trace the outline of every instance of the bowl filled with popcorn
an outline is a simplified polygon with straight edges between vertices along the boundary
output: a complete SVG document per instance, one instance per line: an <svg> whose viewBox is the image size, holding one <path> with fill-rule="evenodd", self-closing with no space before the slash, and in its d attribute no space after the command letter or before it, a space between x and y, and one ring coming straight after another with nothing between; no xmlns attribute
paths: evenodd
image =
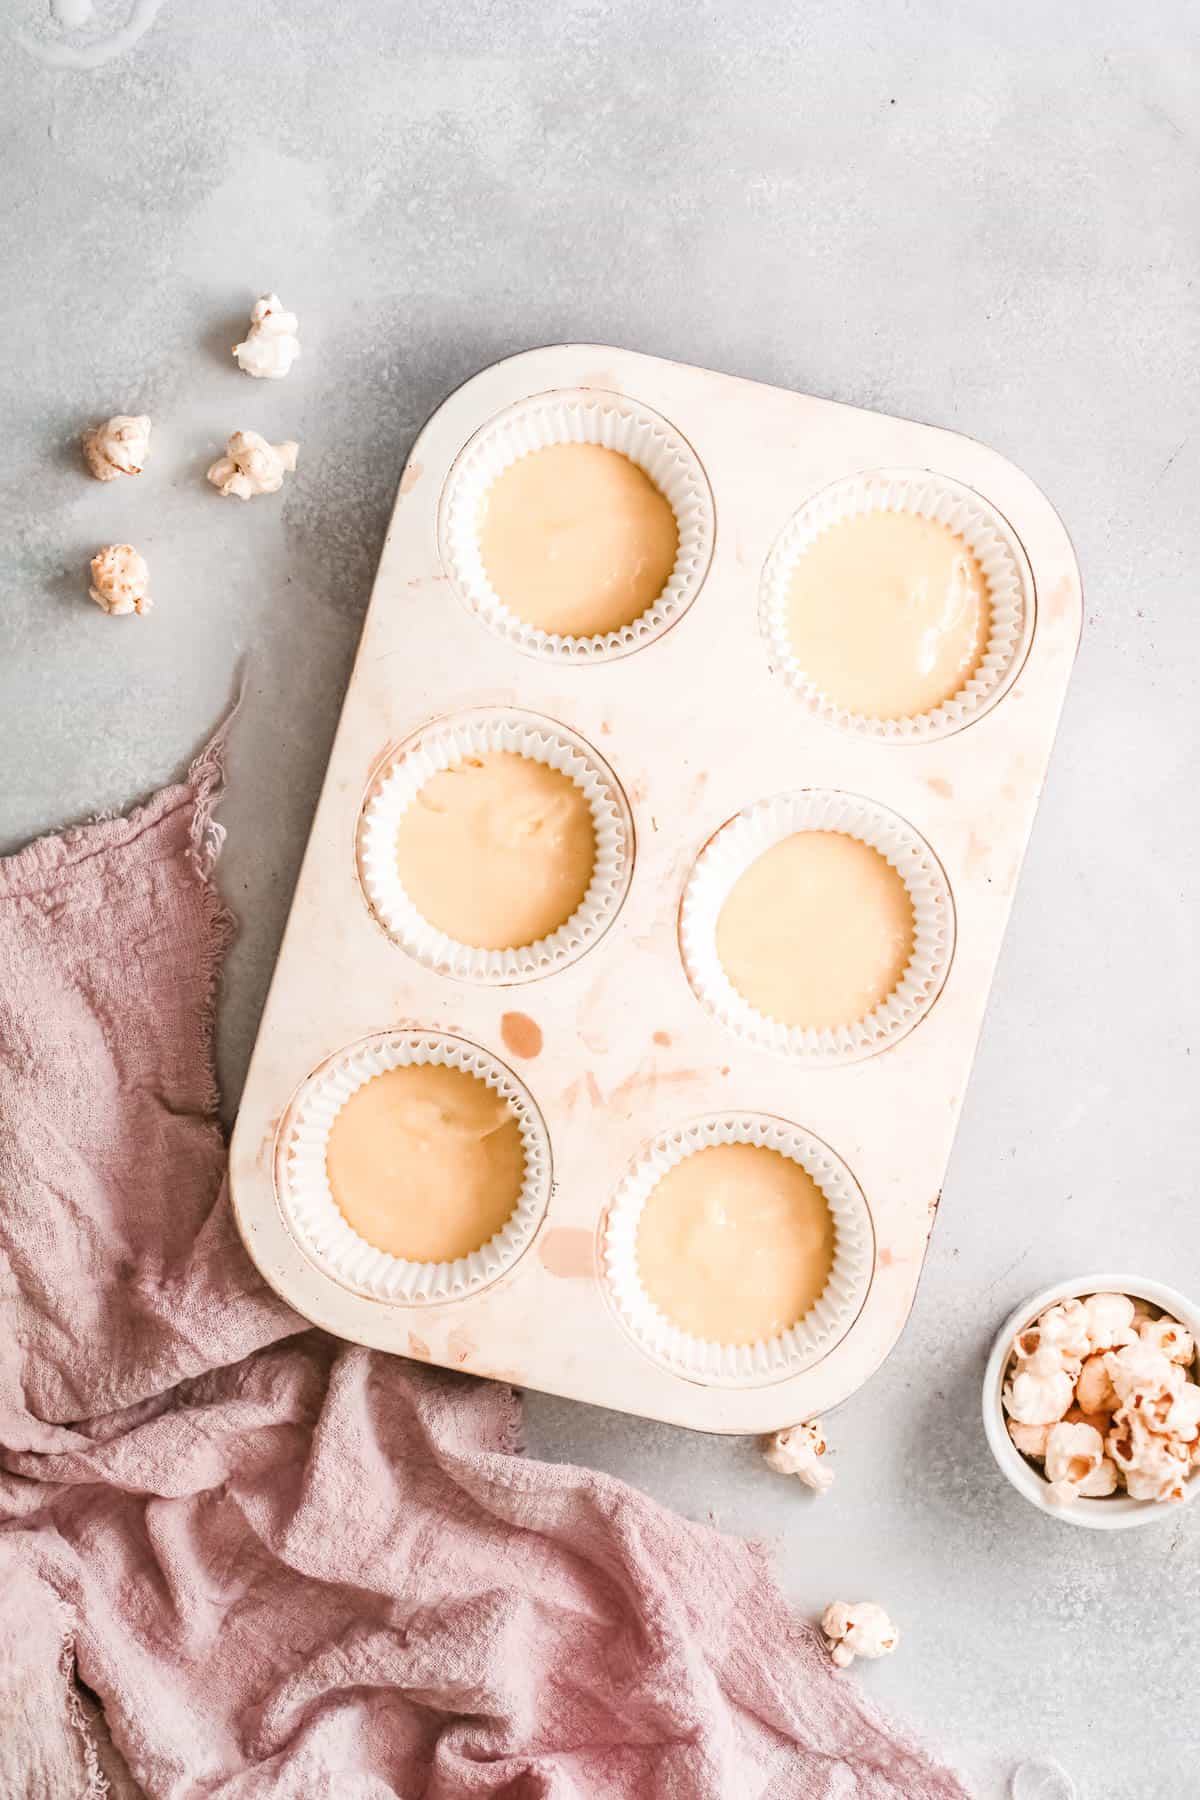
<svg viewBox="0 0 1200 1800"><path fill-rule="evenodd" d="M1183 1295L1159 1282L1126 1276L1099 1275L1062 1283L1030 1298L1007 1319L993 1346L984 1379L983 1414L988 1443L1003 1473L1030 1502L1074 1525L1095 1529L1125 1529L1165 1516L1200 1493L1200 1369L1197 1364L1200 1311Z"/></svg>

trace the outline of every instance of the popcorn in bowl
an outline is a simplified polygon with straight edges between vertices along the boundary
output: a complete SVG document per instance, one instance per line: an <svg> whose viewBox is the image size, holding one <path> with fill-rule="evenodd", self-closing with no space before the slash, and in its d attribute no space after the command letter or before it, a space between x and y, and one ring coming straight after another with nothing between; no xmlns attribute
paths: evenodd
<svg viewBox="0 0 1200 1800"><path fill-rule="evenodd" d="M1010 1442L1046 1483L1044 1498L1050 1505L1070 1507L1080 1500L1119 1498L1165 1503L1183 1501L1189 1476L1200 1466L1200 1386L1196 1379L1194 1333L1168 1312L1127 1293L1101 1291L1055 1301L1012 1337L1004 1369L1001 1397Z"/></svg>

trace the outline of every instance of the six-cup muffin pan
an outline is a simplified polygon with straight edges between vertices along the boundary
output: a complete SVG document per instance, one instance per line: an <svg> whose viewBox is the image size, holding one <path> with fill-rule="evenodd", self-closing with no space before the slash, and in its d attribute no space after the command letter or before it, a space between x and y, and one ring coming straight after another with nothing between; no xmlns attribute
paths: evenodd
<svg viewBox="0 0 1200 1800"><path fill-rule="evenodd" d="M432 1362L698 1428L758 1433L813 1415L845 1398L877 1367L898 1336L913 1300L975 1045L1081 628L1080 578L1065 528L1036 486L994 451L952 433L612 348L558 345L490 366L449 397L423 429L407 464L247 1082L232 1149L232 1193L240 1230L265 1278L296 1310L340 1336ZM962 692L917 719L878 722L839 708L805 679L781 621L794 558L832 521L880 507L942 520L969 543L988 580L991 630L983 659ZM836 1224L834 1271L818 1305L788 1333L753 1346L702 1346L659 1316L639 1287L634 1249L639 1206L664 1171L695 1150L722 1143L765 1145L799 1162L822 1189ZM586 902L567 925L527 951L466 951L422 920L395 879L390 847L407 798L464 750L515 749L570 775L591 806L599 855ZM450 1264L403 1262L362 1242L333 1205L323 1165L324 1137L344 1098L366 1079L407 1062L466 1069L502 1096L520 1125L526 1180L507 1227L477 1253ZM904 879L914 908L914 953L899 989L866 1019L834 1030L788 1029L754 1014L724 977L711 942L722 899L740 871L791 831L843 830L880 849ZM673 505L680 548L669 584L643 618L603 638L564 641L514 619L490 588L475 538L480 499L512 458L560 440L603 444L637 461Z"/></svg>

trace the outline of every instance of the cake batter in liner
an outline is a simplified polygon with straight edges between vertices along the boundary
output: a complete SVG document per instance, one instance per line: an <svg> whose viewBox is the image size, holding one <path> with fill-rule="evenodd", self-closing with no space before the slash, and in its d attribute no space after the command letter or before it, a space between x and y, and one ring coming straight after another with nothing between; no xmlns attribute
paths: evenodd
<svg viewBox="0 0 1200 1800"><path fill-rule="evenodd" d="M865 1197L850 1170L827 1144L800 1126L762 1113L728 1113L703 1118L659 1137L645 1147L614 1196L602 1226L602 1265L606 1291L623 1325L641 1349L657 1363L686 1378L711 1386L754 1387L788 1378L818 1363L849 1331L865 1303L874 1265L874 1229ZM745 1144L777 1151L800 1165L822 1191L835 1223L834 1261L824 1290L806 1315L782 1334L748 1345L724 1345L702 1339L673 1324L655 1305L641 1283L636 1256L637 1231L644 1204L667 1172L701 1149L726 1144Z"/></svg>
<svg viewBox="0 0 1200 1800"><path fill-rule="evenodd" d="M1026 659L1035 623L1034 584L1023 548L1006 520L981 495L947 477L923 471L880 471L849 476L816 494L793 516L770 553L764 572L760 597L760 624L772 666L815 717L857 734L891 742L925 742L944 737L972 723L999 701L1015 681ZM932 710L906 718L878 719L855 713L825 694L806 674L788 629L788 591L796 565L816 538L831 526L853 517L878 511L909 512L944 524L964 541L979 563L988 590L990 613L989 637L978 668L959 691Z"/></svg>
<svg viewBox="0 0 1200 1800"><path fill-rule="evenodd" d="M480 1291L513 1265L532 1241L548 1204L551 1186L551 1153L546 1127L528 1090L502 1062L468 1041L440 1033L399 1032L372 1036L334 1055L304 1083L284 1120L276 1163L278 1200L292 1234L310 1259L325 1273L362 1296L411 1306L457 1299ZM525 1159L524 1180L516 1205L506 1224L476 1252L450 1262L414 1262L375 1248L352 1229L333 1199L326 1168L326 1148L335 1119L350 1097L369 1080L398 1067L429 1064L453 1068L480 1079L506 1101L517 1121Z"/></svg>
<svg viewBox="0 0 1200 1800"><path fill-rule="evenodd" d="M448 476L439 511L439 547L451 581L466 605L493 631L525 653L560 662L583 663L613 660L642 648L664 634L690 606L705 579L711 559L715 532L714 507L709 483L694 449L667 421L648 408L622 395L590 390L545 393L521 402L495 417L467 444ZM675 564L664 590L643 614L618 630L587 638L549 633L518 618L497 595L484 568L478 536L481 507L497 477L524 455L556 444L594 444L620 453L644 471L674 511L679 540Z"/></svg>
<svg viewBox="0 0 1200 1800"><path fill-rule="evenodd" d="M537 715L506 709L480 709L437 721L400 746L370 787L359 826L359 873L368 902L389 935L424 966L453 977L482 984L513 985L541 978L568 965L592 947L612 923L628 891L634 859L634 833L628 802L613 771L587 742L566 728ZM595 861L589 886L579 907L556 931L528 945L504 950L479 949L453 939L421 916L405 889L397 866L396 837L401 818L431 777L462 762L467 756L504 751L525 756L568 775L588 801L595 835Z"/></svg>
<svg viewBox="0 0 1200 1800"><path fill-rule="evenodd" d="M944 984L953 955L955 924L953 900L946 874L926 841L905 821L875 801L833 790L809 789L765 799L745 809L722 826L700 854L686 884L680 911L680 948L689 983L705 1008L742 1041L816 1065L834 1066L854 1062L885 1050L905 1036L933 1006ZM774 845L800 831L841 832L877 850L903 879L913 908L913 952L896 989L867 1016L834 1028L792 1027L757 1010L733 986L717 954L716 925L726 899L743 873Z"/></svg>

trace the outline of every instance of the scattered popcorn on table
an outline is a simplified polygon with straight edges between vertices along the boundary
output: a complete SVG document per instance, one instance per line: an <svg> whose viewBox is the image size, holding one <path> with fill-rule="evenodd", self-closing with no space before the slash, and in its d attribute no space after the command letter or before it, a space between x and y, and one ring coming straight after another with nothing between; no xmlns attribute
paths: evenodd
<svg viewBox="0 0 1200 1800"><path fill-rule="evenodd" d="M894 1652L899 1640L899 1633L882 1608L871 1602L849 1603L839 1602L830 1603L821 1617L820 1627L829 1644L832 1660L838 1667L848 1667L856 1657L875 1659Z"/></svg>
<svg viewBox="0 0 1200 1800"><path fill-rule="evenodd" d="M1002 1395L1010 1437L1020 1454L1041 1464L1051 1504L1067 1506L1079 1498L1104 1498L1122 1490L1132 1498L1166 1503L1182 1501L1190 1472L1200 1466L1200 1390L1194 1365L1197 1344L1182 1324L1125 1295L1098 1294L1054 1305L1015 1337Z"/></svg>
<svg viewBox="0 0 1200 1800"><path fill-rule="evenodd" d="M285 472L293 472L297 466L298 446L293 440L273 446L257 433L250 431L238 431L228 438L225 455L215 461L207 471L207 480L217 487L221 495L247 499L255 495L273 493L281 488Z"/></svg>
<svg viewBox="0 0 1200 1800"><path fill-rule="evenodd" d="M84 459L91 474L98 480L105 482L116 479L122 475L139 475L146 461L152 420L147 416L116 415L83 434L82 445Z"/></svg>
<svg viewBox="0 0 1200 1800"><path fill-rule="evenodd" d="M259 298L252 309L249 329L245 340L232 348L241 370L255 377L278 379L285 377L300 353L297 315L284 310L277 295L269 294Z"/></svg>
<svg viewBox="0 0 1200 1800"><path fill-rule="evenodd" d="M92 581L90 597L105 613L116 616L149 612L153 604L148 591L148 568L143 558L130 544L107 546L93 557L90 564Z"/></svg>
<svg viewBox="0 0 1200 1800"><path fill-rule="evenodd" d="M825 1492L833 1483L835 1472L820 1460L826 1456L827 1446L819 1420L775 1431L765 1442L763 1452L766 1461L773 1470L784 1475L793 1475L816 1492Z"/></svg>

